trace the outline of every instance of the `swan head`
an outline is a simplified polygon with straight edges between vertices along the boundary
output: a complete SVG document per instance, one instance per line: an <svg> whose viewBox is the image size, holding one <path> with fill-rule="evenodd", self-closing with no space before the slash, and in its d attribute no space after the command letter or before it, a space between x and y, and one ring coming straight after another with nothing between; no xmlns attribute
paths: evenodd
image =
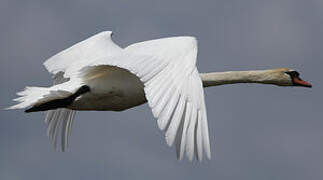
<svg viewBox="0 0 323 180"><path fill-rule="evenodd" d="M277 85L284 86L297 86L310 88L313 86L308 82L306 81L301 79L300 77L300 73L292 69L284 68L278 68L280 69L275 69L273 73L272 71L274 77L277 78L278 82Z"/></svg>

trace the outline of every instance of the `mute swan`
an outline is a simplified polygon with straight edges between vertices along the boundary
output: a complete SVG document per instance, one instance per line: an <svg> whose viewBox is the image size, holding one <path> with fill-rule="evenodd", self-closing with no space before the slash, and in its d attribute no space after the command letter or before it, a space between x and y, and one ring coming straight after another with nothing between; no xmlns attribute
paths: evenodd
<svg viewBox="0 0 323 180"><path fill-rule="evenodd" d="M107 31L93 36L55 55L46 61L44 65L54 78L54 85L50 87L26 87L24 91L17 93L20 97L13 100L19 103L7 109L18 109L31 107L24 112L48 111L45 122L49 125L47 133L53 140L56 147L57 133L61 125L61 147L63 152L66 148L76 110L121 111L148 102L160 129L165 131L166 142L170 146L176 144L177 158L182 159L185 152L189 160L193 159L195 154L198 160L202 161L204 153L209 160L211 157L208 127L204 96L203 87L237 83L257 83L272 84L280 86L297 86L312 87L309 83L300 79L298 72L285 68L266 70L206 73L199 74L196 67L197 49L197 40L193 37L175 37L146 41L133 44L123 49L114 43L111 38L113 32Z"/></svg>

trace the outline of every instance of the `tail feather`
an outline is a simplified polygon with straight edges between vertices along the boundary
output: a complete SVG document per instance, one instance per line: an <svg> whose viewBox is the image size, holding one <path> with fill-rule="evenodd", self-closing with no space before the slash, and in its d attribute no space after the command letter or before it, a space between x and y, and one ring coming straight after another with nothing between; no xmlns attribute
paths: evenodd
<svg viewBox="0 0 323 180"><path fill-rule="evenodd" d="M38 87L27 87L22 91L17 93L17 95L21 97L19 97L13 100L14 101L18 102L18 104L6 108L7 110L12 109L21 109L26 108L35 104L47 94L49 94L49 92L48 88Z"/></svg>
<svg viewBox="0 0 323 180"><path fill-rule="evenodd" d="M21 109L26 108L32 106L39 106L39 105L48 103L48 102L63 98L72 95L72 93L67 91L59 90L52 90L51 88L39 87L27 87L22 91L17 93L17 95L21 97L19 97L13 100L19 103L17 104L6 108L7 110L14 109Z"/></svg>

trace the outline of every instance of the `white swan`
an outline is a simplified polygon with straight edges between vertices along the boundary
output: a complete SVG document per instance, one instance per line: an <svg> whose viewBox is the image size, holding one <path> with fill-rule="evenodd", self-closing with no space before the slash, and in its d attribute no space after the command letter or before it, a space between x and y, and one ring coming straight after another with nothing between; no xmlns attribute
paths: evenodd
<svg viewBox="0 0 323 180"><path fill-rule="evenodd" d="M54 76L54 85L50 87L27 87L24 91L17 93L20 97L16 99L19 103L7 109L18 109L31 107L24 112L48 111L46 119L48 126L48 135L54 139L55 147L57 134L61 125L61 149L65 150L76 110L88 110L121 111L148 102L157 121L160 129L165 131L165 135L168 145L176 144L177 158L182 159L185 151L189 160L193 159L195 155L201 161L204 153L209 160L211 157L207 118L204 97L203 87L213 86L236 83L257 83L272 84L280 86L299 86L312 87L309 83L300 79L299 74L295 71L284 68L269 70L208 73L199 74L196 67L197 49L197 40L193 37L174 37L142 42L131 45L123 49L114 43L111 38L112 32L108 31L93 36L61 52L47 60L44 64L47 69Z"/></svg>

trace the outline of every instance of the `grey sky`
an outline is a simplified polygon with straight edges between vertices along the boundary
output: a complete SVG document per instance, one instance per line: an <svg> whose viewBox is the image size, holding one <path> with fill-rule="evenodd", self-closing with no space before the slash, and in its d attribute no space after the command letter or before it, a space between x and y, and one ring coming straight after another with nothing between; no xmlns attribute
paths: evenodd
<svg viewBox="0 0 323 180"><path fill-rule="evenodd" d="M98 0L58 1L28 0L30 1L0 0L0 84L0 107L11 105L16 92L28 85L46 86L51 84L51 79L42 64L47 58L79 41L101 31L110 30L114 31L114 40L123 47L135 42L163 37L181 35L195 35L199 42L198 68L201 72L289 67L299 71L304 79L313 83L313 89L299 88L286 88L262 85L230 85L206 89L206 98L213 156L211 161L197 162L177 161L174 149L168 147L147 105L142 106L119 113L115 112L83 112L77 113L70 142L70 147L67 153L55 152L47 139L43 113L25 114L21 111L0 111L0 179L8 180L33 179L204 179L219 179L223 180L240 179L256 180L287 179L323 179L323 146L322 93L323 87L321 77L323 62L323 1L319 0L234 0L211 0L207 1L185 0L176 1L172 0L155 1L149 0L127 0L110 1Z"/></svg>

